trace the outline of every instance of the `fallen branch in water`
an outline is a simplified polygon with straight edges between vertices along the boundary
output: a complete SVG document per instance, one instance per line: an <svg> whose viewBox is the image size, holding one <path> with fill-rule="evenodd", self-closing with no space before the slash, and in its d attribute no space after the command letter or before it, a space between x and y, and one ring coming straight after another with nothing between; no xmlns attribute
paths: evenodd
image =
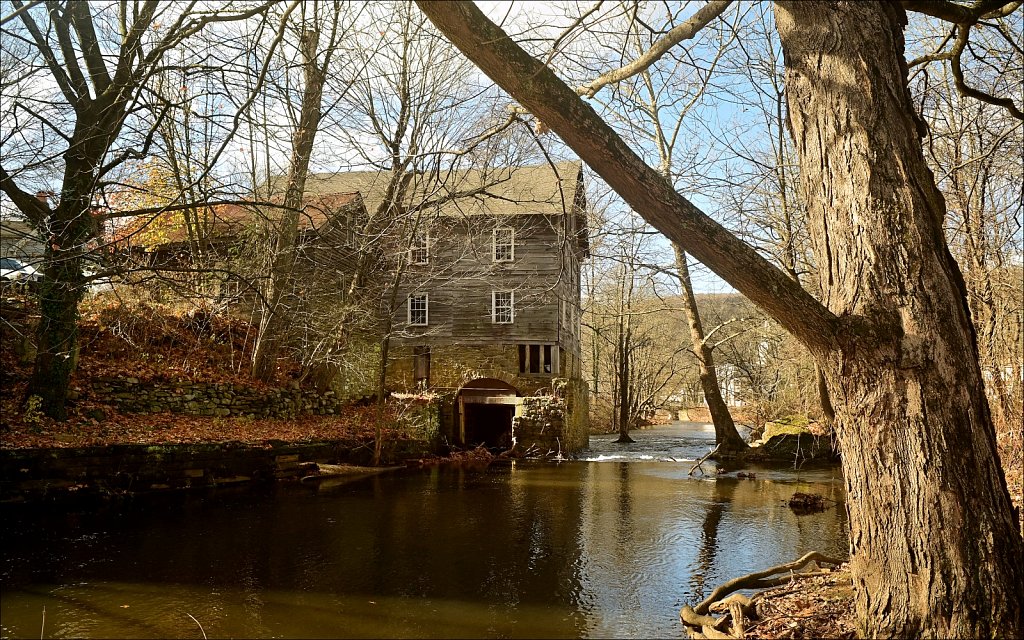
<svg viewBox="0 0 1024 640"><path fill-rule="evenodd" d="M717 452L721 445L720 442L716 447L707 454L699 459L693 466L689 471L688 475L692 475L696 469L700 468L702 474L704 474L703 467L702 469L701 464Z"/></svg>
<svg viewBox="0 0 1024 640"><path fill-rule="evenodd" d="M185 612L187 616L193 620L199 627L204 640L207 640L207 636L200 622L193 616L189 612Z"/></svg>
<svg viewBox="0 0 1024 640"><path fill-rule="evenodd" d="M494 460L505 456L505 453L495 457L485 446L481 445L474 449L453 452L446 456L436 456L406 461L406 465L412 467L429 467L442 465L478 467L489 465Z"/></svg>
<svg viewBox="0 0 1024 640"><path fill-rule="evenodd" d="M842 562L817 552L809 552L798 560L741 576L726 582L718 587L703 601L695 607L686 604L680 611L680 619L689 629L692 638L741 638L745 624L745 618L756 617L754 603L757 597L749 598L740 594L729 596L740 589L763 589L787 583L796 577L810 577L824 575L830 572L818 570L818 562L838 566ZM708 614L713 608L720 609L725 605L731 614L717 618ZM722 630L731 619L733 635L726 633ZM809 563L816 563L808 571L798 572Z"/></svg>
<svg viewBox="0 0 1024 640"><path fill-rule="evenodd" d="M788 506L798 515L804 515L824 511L826 508L825 502L836 502L818 494L813 494L797 492L792 495L788 502Z"/></svg>

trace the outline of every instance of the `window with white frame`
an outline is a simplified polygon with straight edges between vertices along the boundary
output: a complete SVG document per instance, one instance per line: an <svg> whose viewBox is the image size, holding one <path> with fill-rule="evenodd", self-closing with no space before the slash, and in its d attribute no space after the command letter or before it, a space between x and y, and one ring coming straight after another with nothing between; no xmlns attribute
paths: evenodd
<svg viewBox="0 0 1024 640"><path fill-rule="evenodd" d="M430 239L428 233L417 233L414 237L410 246L409 253L409 260L410 264L427 264L429 260Z"/></svg>
<svg viewBox="0 0 1024 640"><path fill-rule="evenodd" d="M426 326L428 323L428 294L425 293L421 294L411 294L408 299L408 324L414 326Z"/></svg>
<svg viewBox="0 0 1024 640"><path fill-rule="evenodd" d="M492 294L492 322L495 324L509 324L514 322L514 295L512 291L504 292L494 291Z"/></svg>
<svg viewBox="0 0 1024 640"><path fill-rule="evenodd" d="M493 260L496 262L508 262L514 259L515 230L510 227L498 227L493 230Z"/></svg>

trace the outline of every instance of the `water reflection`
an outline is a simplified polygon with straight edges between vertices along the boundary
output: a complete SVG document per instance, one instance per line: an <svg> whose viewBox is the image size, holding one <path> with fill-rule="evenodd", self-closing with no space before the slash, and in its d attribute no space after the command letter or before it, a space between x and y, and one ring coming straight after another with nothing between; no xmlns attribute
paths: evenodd
<svg viewBox="0 0 1024 640"><path fill-rule="evenodd" d="M686 476L690 465L652 456L650 437L668 437L676 460L706 450L706 438L664 431L652 434L635 449L609 449L597 438L595 455L616 455L615 461L493 466L485 470L439 469L335 485L282 487L264 492L227 492L152 500L63 514L23 509L4 509L0 632L5 637L38 635L42 606L46 605L48 637L199 637L194 615L210 637L681 637L677 614L681 604L702 599L709 588L733 576L794 558L811 549L842 555L847 547L841 485L831 472L758 474L758 481ZM782 502L795 490L828 493L840 502L825 512L797 519Z"/></svg>
<svg viewBox="0 0 1024 640"><path fill-rule="evenodd" d="M728 478L718 478L714 483L711 497L708 503L702 526L700 545L696 566L690 580L693 595L695 600L703 600L716 585L710 585L705 593L705 578L708 572L712 569L718 548L718 530L723 514L732 500L739 480Z"/></svg>

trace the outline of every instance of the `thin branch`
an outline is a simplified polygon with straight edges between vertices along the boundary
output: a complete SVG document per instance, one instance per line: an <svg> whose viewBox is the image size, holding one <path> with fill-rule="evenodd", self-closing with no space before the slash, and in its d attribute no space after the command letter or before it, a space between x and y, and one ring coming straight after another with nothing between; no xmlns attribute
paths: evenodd
<svg viewBox="0 0 1024 640"><path fill-rule="evenodd" d="M0 165L0 188L29 220L38 228L42 227L49 212L48 208L33 195L20 189L15 183L13 177Z"/></svg>
<svg viewBox="0 0 1024 640"><path fill-rule="evenodd" d="M23 23L33 38L51 73L66 99L72 105L77 104L79 97L76 93L67 74L57 60L55 54L34 20L26 10L31 5L24 5L18 0L12 0L12 4L19 10L14 13L19 14Z"/></svg>
<svg viewBox="0 0 1024 640"><path fill-rule="evenodd" d="M43 2L45 0L32 0L25 5L14 4L18 7L14 11L1 19L0 20L0 25L4 24L18 16L22 13Z"/></svg>
<svg viewBox="0 0 1024 640"><path fill-rule="evenodd" d="M603 4L604 0L599 0L591 9L585 12L557 37L551 46L551 51L545 61L545 66L549 65L554 57L558 52L560 43L573 32L577 27L583 23L585 19L600 9Z"/></svg>
<svg viewBox="0 0 1024 640"><path fill-rule="evenodd" d="M956 87L961 93L986 103L1005 108L1014 118L1024 121L1024 113L1017 107L1012 99L997 97L967 85L965 80L961 63L961 57L964 49L968 44L970 25L961 25L960 30L951 52L951 69Z"/></svg>
<svg viewBox="0 0 1024 640"><path fill-rule="evenodd" d="M603 87L623 80L644 71L656 62L673 47L683 41L693 38L697 33L718 16L731 4L731 0L713 0L696 12L693 17L672 29L661 39L656 42L648 51L632 62L622 67L608 72L591 82L576 89L577 94L591 98Z"/></svg>
<svg viewBox="0 0 1024 640"><path fill-rule="evenodd" d="M908 63L908 68L913 68L919 65L934 61L949 59L952 55L948 52L942 51L946 45L956 34L956 27L953 27L932 54L929 54L918 57Z"/></svg>

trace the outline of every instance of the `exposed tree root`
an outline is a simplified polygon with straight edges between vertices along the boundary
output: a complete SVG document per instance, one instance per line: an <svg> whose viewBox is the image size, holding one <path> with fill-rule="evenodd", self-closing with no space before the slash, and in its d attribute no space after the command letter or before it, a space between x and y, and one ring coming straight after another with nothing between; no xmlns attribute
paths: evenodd
<svg viewBox="0 0 1024 640"><path fill-rule="evenodd" d="M719 586L702 602L695 607L687 605L680 610L680 619L688 629L692 638L743 638L747 619L757 617L755 605L759 594L751 598L733 592L743 589L764 589L787 583L799 573L800 577L810 577L829 573L818 569L818 563L838 566L842 562L817 552L810 552L794 562L782 564L733 579ZM728 615L713 617L709 611L728 611ZM799 570L810 564L805 571Z"/></svg>

